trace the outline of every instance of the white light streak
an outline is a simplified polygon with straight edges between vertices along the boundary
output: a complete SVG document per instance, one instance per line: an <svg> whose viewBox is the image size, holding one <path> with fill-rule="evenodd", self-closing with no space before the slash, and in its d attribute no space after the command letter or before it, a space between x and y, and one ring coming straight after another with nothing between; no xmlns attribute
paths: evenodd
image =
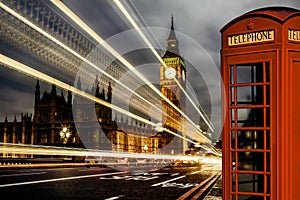
<svg viewBox="0 0 300 200"><path fill-rule="evenodd" d="M72 11L62 2L59 0L51 0L51 2L55 5L79 26L87 33L92 37L111 53L114 56L122 62L122 63L142 80L154 91L169 104L175 109L190 122L194 124L190 118L175 105L165 96L150 82L140 73L123 57L114 49L103 39L93 30ZM154 51L156 56L163 65L166 66L166 65L154 49L150 43L147 39L141 32L139 28L132 19L128 13L130 20L134 25L134 26L139 33L147 42L146 42L150 49ZM198 129L197 125L195 127Z"/></svg>
<svg viewBox="0 0 300 200"><path fill-rule="evenodd" d="M47 155L70 156L90 156L98 158L102 157L113 158L127 158L150 159L158 159L175 160L179 159L192 160L196 159L195 157L187 156L182 156L165 154L146 154L138 153L120 152L116 152L100 150L90 149L74 148L58 147L38 145L28 145L20 144L4 143L0 143L1 147L1 152L6 153L22 154L43 155Z"/></svg>
<svg viewBox="0 0 300 200"><path fill-rule="evenodd" d="M116 4L123 14L138 33L150 49L154 55L165 68L167 68L168 67L161 57L154 48L150 42L147 38L143 33L140 28L135 22L133 19L124 7L120 2L119 0L114 0L115 4ZM199 113L211 130L214 131L214 129L211 124L207 120L201 112L197 107L181 85L175 77L174 80L175 80L177 84L184 93L185 95L189 100L195 108ZM186 116L185 115L186 119L190 119ZM175 109L180 112L179 110ZM183 114L182 112L181 114Z"/></svg>
<svg viewBox="0 0 300 200"><path fill-rule="evenodd" d="M94 69L99 70L99 71L107 76L111 79L119 84L123 87L139 97L140 98L149 104L152 105L149 101L140 95L133 91L127 86L120 82L115 78L101 69L85 58L67 46L49 34L45 31L40 28L25 18L13 10L11 9L1 2L0 3L0 7L7 11L7 12L11 14L28 25L29 26L43 35L66 50L78 58L94 68ZM72 15L72 13L68 13L71 15ZM97 39L101 39L100 37Z"/></svg>
<svg viewBox="0 0 300 200"><path fill-rule="evenodd" d="M50 84L54 84L61 88L67 90L65 91L70 91L102 105L113 109L114 110L124 114L145 123L150 125L155 126L156 124L152 122L121 108L113 105L107 102L85 92L78 89L59 80L47 75L19 62L12 59L4 55L0 54L0 63L2 63L6 66L12 69L20 72L32 77L40 79Z"/></svg>
<svg viewBox="0 0 300 200"><path fill-rule="evenodd" d="M74 93L85 97L86 98L105 106L109 107L117 111L147 124L156 125L149 121L134 114L120 108L112 105L104 101L93 96L56 79L40 72L29 67L23 64L9 58L1 54L0 57L0 62L13 69L21 72L33 77L38 78L42 80L51 84L54 84L66 90L72 91ZM104 47L121 61L126 66L134 73L144 81L152 89L164 99L186 118L188 121L192 122L184 113L167 98L151 83L141 74L124 58L120 55L108 44L78 17L64 5L64 4L57 0L51 0L55 4L59 4L59 8L63 7L65 9L70 11L65 13L77 23L82 27L95 39L99 42L103 44ZM49 39L57 44L94 68L100 71L113 80L121 85L126 89L132 92L149 104L152 105L150 102L138 94L137 94L125 85L121 83L116 79L107 73L73 50L31 22L11 9L1 2L0 3L0 7L17 18ZM178 136L179 135L168 130L168 132ZM152 46L148 41L147 45ZM159 57L163 64L166 64ZM185 140L190 141L189 139L185 138Z"/></svg>
<svg viewBox="0 0 300 200"><path fill-rule="evenodd" d="M169 180L158 183L152 185L152 187L154 187L165 184L166 183L176 180L181 179L187 176L184 175L183 176L175 177L177 178L169 179Z"/></svg>
<svg viewBox="0 0 300 200"><path fill-rule="evenodd" d="M150 121L132 113L126 110L109 103L85 92L78 89L59 80L47 75L32 68L26 65L12 59L4 55L0 54L0 63L12 69L20 72L32 77L37 78L46 82L50 84L54 84L59 87L68 91L70 91L74 93L84 97L98 103L102 105L113 109L114 110L145 123L154 126L156 126L156 124ZM179 135L167 129L163 129L173 134L176 136L180 136L182 139L196 143L186 138L182 137Z"/></svg>
<svg viewBox="0 0 300 200"><path fill-rule="evenodd" d="M128 173L126 172L116 172L112 173L96 174L80 176L68 177L63 178L49 179L44 180L34 181L25 182L15 183L0 185L0 188L5 187L17 186L22 185L27 185L40 183L44 183L53 182L69 180L80 179L86 178L97 177L113 175Z"/></svg>
<svg viewBox="0 0 300 200"><path fill-rule="evenodd" d="M52 36L19 14L1 2L0 3L0 7L17 18L25 23L29 26L43 35L69 52L95 69L103 73L114 81L140 98L144 101L153 106L154 108L159 109L145 98L133 91L127 86L109 74L104 71L76 52ZM154 126L155 124L148 120L140 117L118 107L112 105L104 101L69 85L65 84L57 79L55 79L45 74L39 73L39 77L34 75L38 71L28 67L25 68L29 70L26 72L19 69L19 71L34 77L37 77L51 84L55 84L64 89L69 90L95 102L97 102L103 105L111 108L124 114L128 115L128 116ZM68 14L81 23L78 23L90 32L87 32L98 41L105 43L105 48L106 48L115 55L121 56L119 54L91 29L78 17L71 11L66 13ZM122 59L124 63L130 65L123 57ZM68 11L68 9L65 5L61 3L62 6ZM131 67L137 74L137 72L133 66ZM156 89L152 84L148 82L152 86ZM60 85L57 84L60 83Z"/></svg>

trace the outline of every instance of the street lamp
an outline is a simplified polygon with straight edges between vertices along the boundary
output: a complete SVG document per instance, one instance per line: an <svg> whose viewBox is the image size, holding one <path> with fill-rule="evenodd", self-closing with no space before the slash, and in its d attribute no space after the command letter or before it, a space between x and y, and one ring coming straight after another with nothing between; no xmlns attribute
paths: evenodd
<svg viewBox="0 0 300 200"><path fill-rule="evenodd" d="M144 146L144 150L146 154L147 153L148 147L146 143Z"/></svg>
<svg viewBox="0 0 300 200"><path fill-rule="evenodd" d="M68 140L71 135L71 134L67 127L63 127L61 131L59 132L60 136L63 141L63 144L66 144Z"/></svg>

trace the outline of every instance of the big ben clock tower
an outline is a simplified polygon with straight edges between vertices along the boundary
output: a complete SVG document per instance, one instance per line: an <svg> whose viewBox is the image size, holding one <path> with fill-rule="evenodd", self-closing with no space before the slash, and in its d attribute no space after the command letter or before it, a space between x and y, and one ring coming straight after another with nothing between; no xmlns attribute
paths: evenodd
<svg viewBox="0 0 300 200"><path fill-rule="evenodd" d="M183 59L180 55L178 45L178 41L175 34L174 27L173 15L171 18L171 29L167 41L167 47L166 51L162 57L162 59L166 65L160 64L160 82L161 90L162 94L168 98L171 102L183 112L185 113L185 97L182 91L186 89L186 71L185 64ZM163 117L162 115L163 127L168 129L173 132L182 136L185 137L186 133L185 126L186 126L185 119L174 107L164 100L162 100ZM164 138L166 143L170 143L167 148L170 148L171 153L177 154L178 153L183 153L187 146L187 142L181 138L169 133L165 133L165 137ZM179 85L180 83L182 90Z"/></svg>

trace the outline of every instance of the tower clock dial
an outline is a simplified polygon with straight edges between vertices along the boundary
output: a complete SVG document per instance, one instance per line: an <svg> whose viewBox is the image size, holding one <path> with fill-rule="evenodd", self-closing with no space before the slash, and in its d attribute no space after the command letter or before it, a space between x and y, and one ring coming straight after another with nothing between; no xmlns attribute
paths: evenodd
<svg viewBox="0 0 300 200"><path fill-rule="evenodd" d="M176 75L176 70L173 68L170 67L166 69L165 72L165 77L168 79L174 79Z"/></svg>

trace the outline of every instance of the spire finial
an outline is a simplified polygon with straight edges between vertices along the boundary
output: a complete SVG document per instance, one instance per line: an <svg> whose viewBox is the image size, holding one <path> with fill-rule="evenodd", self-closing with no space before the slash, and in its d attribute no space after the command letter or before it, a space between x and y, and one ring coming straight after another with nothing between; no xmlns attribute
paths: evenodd
<svg viewBox="0 0 300 200"><path fill-rule="evenodd" d="M171 30L174 30L174 18L172 13L171 18Z"/></svg>

